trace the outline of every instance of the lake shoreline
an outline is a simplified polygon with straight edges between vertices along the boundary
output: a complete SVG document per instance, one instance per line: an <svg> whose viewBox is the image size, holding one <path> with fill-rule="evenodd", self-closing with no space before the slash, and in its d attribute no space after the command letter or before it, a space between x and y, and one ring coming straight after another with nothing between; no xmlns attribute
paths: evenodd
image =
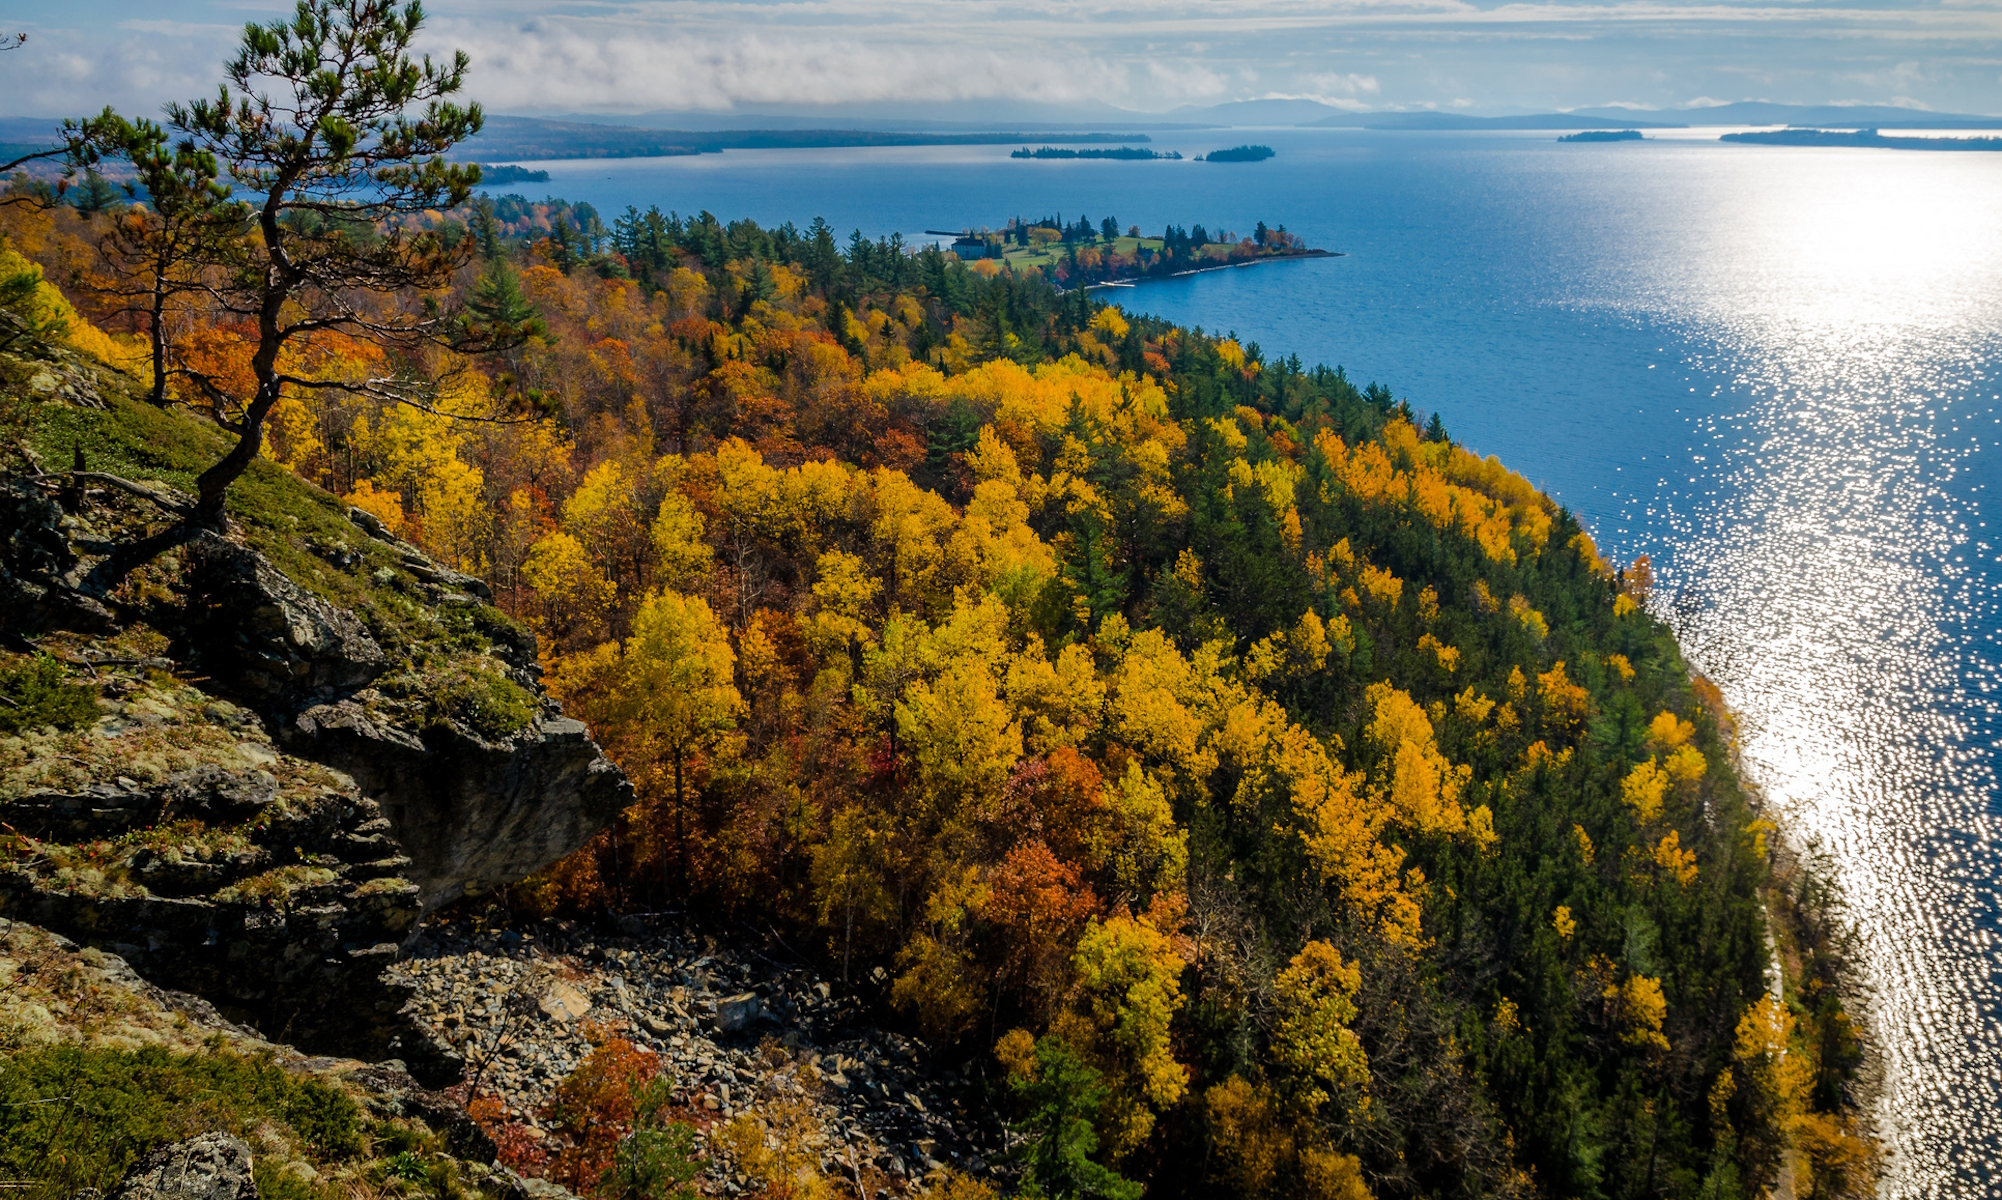
<svg viewBox="0 0 2002 1200"><path fill-rule="evenodd" d="M1191 268L1158 275L1145 274L1081 284L1076 288L1059 288L1061 294L1081 289L1086 290L1135 287L1142 283L1174 279L1226 270L1252 267L1269 263L1304 259L1346 257L1348 252L1317 249L1276 253L1245 261Z"/></svg>

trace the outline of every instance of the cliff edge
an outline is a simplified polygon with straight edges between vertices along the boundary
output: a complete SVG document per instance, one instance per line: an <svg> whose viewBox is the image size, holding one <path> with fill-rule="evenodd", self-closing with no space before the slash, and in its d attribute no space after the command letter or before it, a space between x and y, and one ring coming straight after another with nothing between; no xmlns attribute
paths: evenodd
<svg viewBox="0 0 2002 1200"><path fill-rule="evenodd" d="M18 344L0 363L0 766L0 912L120 955L151 982L204 997L226 1014L309 1049L427 1062L427 1050L400 1015L409 989L381 977L424 910L525 875L579 847L629 801L624 776L540 688L534 638L491 606L488 591L274 464L259 463L233 494L228 534L189 531L180 522L192 504L182 490L220 443L210 426L130 398L115 375L56 349Z"/></svg>

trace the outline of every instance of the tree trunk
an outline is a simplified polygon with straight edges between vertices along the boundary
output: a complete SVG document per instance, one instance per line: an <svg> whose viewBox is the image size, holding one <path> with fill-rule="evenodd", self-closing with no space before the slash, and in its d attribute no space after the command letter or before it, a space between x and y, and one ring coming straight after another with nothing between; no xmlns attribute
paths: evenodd
<svg viewBox="0 0 2002 1200"><path fill-rule="evenodd" d="M679 869L680 894L687 895L689 867L686 835L684 831L685 807L683 763L684 757L683 752L678 747L673 754L675 777L676 809L675 823L676 829L676 853Z"/></svg>
<svg viewBox="0 0 2002 1200"><path fill-rule="evenodd" d="M264 422L282 393L282 383L275 363L285 335L279 328L280 314L292 291L289 282L267 286L260 308L258 345L251 363L258 385L242 419L238 441L220 461L202 473L197 480L198 502L191 523L220 532L226 529L225 499L228 489L248 468L262 450ZM267 247L279 243L279 232L271 204L267 203L263 224Z"/></svg>
<svg viewBox="0 0 2002 1200"><path fill-rule="evenodd" d="M166 289L164 273L156 269L151 301L149 335L153 375L153 382L149 400L154 406L166 407L166 381L164 311L166 303Z"/></svg>
<svg viewBox="0 0 2002 1200"><path fill-rule="evenodd" d="M226 528L225 501L228 488L246 471L262 449L264 420L278 397L278 386L275 381L267 386L260 386L258 394L245 415L238 441L224 457L197 478L198 501L190 520L196 525L220 532Z"/></svg>

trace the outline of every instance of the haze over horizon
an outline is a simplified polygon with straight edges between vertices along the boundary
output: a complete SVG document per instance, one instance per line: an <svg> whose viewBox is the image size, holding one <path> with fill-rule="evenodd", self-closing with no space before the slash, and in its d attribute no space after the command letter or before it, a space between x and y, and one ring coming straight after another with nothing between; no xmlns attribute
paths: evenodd
<svg viewBox="0 0 2002 1200"><path fill-rule="evenodd" d="M2002 0L1889 0L1868 5L1729 0L1707 4L1646 0L1380 0L1141 3L1136 0L1025 3L828 0L630 0L626 2L433 0L425 47L472 54L470 94L495 112L540 115L693 112L1014 121L1150 113L1267 97L1307 98L1350 110L1429 109L1485 114L1606 106L1663 109L1757 100L1804 104L1875 104L1966 113L2002 113ZM0 115L61 117L111 104L136 113L209 92L244 22L284 16L288 4L209 0L164 5L136 0L78 0L0 20L30 38L0 65Z"/></svg>

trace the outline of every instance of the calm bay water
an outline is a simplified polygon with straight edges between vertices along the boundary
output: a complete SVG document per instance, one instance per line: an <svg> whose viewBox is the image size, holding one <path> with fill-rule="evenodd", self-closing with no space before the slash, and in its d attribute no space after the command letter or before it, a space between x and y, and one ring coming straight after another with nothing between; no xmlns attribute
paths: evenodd
<svg viewBox="0 0 2002 1200"><path fill-rule="evenodd" d="M688 159L550 163L549 193L594 203L608 219L629 204L803 223L818 215L873 237L1051 214L1247 231L1261 218L1349 256L1221 272L1113 292L1127 307L1259 341L1267 352L1344 365L1355 380L1383 380L1479 452L1498 454L1580 514L1610 557L1653 556L1661 611L1739 715L1746 762L1795 835L1826 850L1860 927L1884 1088L1880 1123L1893 1151L1886 1196L2002 1196L2002 796L1996 732L2002 703L2002 522L1990 528L1990 498L2002 469L2002 156L1726 146L1709 131L1616 145L1558 145L1550 135L1268 131L1156 138L1188 154L1255 139L1280 155L1259 165L1009 161L1006 147L725 153Z"/></svg>

